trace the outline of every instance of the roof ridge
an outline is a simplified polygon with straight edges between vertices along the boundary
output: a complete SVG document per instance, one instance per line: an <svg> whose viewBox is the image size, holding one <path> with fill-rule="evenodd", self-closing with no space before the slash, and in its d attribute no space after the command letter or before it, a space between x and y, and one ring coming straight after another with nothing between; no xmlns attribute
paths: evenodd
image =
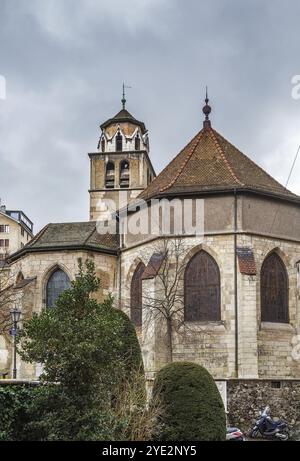
<svg viewBox="0 0 300 461"><path fill-rule="evenodd" d="M162 188L159 189L160 192L163 192L172 186L176 181L184 169L194 152L198 145L203 134L203 130L201 130L196 137L195 144L188 156L185 158L181 166L177 172L172 180L167 185ZM180 154L182 152L181 150Z"/></svg>
<svg viewBox="0 0 300 461"><path fill-rule="evenodd" d="M51 224L52 223L49 223L43 227L28 243L28 244L24 246L32 246L32 244L34 244L45 232Z"/></svg>
<svg viewBox="0 0 300 461"><path fill-rule="evenodd" d="M91 237L97 229L96 224L95 227L93 227L92 231L88 234L87 238L84 240L84 244L86 244Z"/></svg>
<svg viewBox="0 0 300 461"><path fill-rule="evenodd" d="M245 158L257 167L263 173L268 176L268 178L275 182L279 187L281 189L283 189L283 192L287 192L292 195L297 197L298 195L290 191L286 186L282 184L271 175L268 171L255 161L249 156L244 153L237 147L232 143L225 138L221 134L217 132L217 135L239 152L239 154Z"/></svg>
<svg viewBox="0 0 300 461"><path fill-rule="evenodd" d="M190 144L199 136L200 132L198 132L179 152L158 174L144 190L139 194L137 198L139 197L150 187L158 180L169 167L171 163L175 161Z"/></svg>
<svg viewBox="0 0 300 461"><path fill-rule="evenodd" d="M212 139L216 146L218 151L220 154L223 161L230 173L233 179L242 186L245 186L245 184L240 181L229 162L224 151L220 145L216 136L215 135L214 130L211 128L209 128L209 132L211 135Z"/></svg>

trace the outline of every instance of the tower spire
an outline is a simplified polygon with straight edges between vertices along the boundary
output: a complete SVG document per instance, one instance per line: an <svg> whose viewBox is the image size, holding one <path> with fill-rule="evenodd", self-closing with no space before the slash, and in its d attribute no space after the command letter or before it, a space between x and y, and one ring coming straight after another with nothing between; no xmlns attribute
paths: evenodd
<svg viewBox="0 0 300 461"><path fill-rule="evenodd" d="M123 81L123 96L121 101L122 103L122 108L125 109L126 100L125 95L125 85Z"/></svg>
<svg viewBox="0 0 300 461"><path fill-rule="evenodd" d="M206 85L206 92L205 105L202 110L205 116L205 120L203 122L203 128L209 128L211 127L211 123L209 117L210 112L211 114L211 108L209 104L208 105L209 100L208 95L208 90Z"/></svg>

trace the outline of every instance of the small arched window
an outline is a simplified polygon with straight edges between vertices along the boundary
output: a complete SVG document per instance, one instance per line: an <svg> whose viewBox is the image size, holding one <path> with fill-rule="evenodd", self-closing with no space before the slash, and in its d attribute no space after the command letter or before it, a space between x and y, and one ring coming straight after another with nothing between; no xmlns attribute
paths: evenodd
<svg viewBox="0 0 300 461"><path fill-rule="evenodd" d="M105 152L105 140L106 139L102 138L101 143L101 151L104 152Z"/></svg>
<svg viewBox="0 0 300 461"><path fill-rule="evenodd" d="M122 151L123 149L123 140L122 136L120 132L118 132L118 134L116 136L116 151Z"/></svg>
<svg viewBox="0 0 300 461"><path fill-rule="evenodd" d="M16 285L17 285L23 281L24 279L23 273L21 272L19 272L16 279Z"/></svg>
<svg viewBox="0 0 300 461"><path fill-rule="evenodd" d="M110 189L114 188L115 184L115 166L113 162L108 162L106 166L106 173L105 184L106 188Z"/></svg>
<svg viewBox="0 0 300 461"><path fill-rule="evenodd" d="M280 257L276 253L272 253L264 260L261 271L261 320L267 322L274 322L287 323L289 322L288 301L288 278L285 266Z"/></svg>
<svg viewBox="0 0 300 461"><path fill-rule="evenodd" d="M130 307L131 319L135 326L142 326L142 275L145 269L145 265L141 262L137 267L133 275L131 283L131 303Z"/></svg>
<svg viewBox="0 0 300 461"><path fill-rule="evenodd" d="M140 138L138 133L135 138L135 150L140 150Z"/></svg>
<svg viewBox="0 0 300 461"><path fill-rule="evenodd" d="M120 187L123 188L128 188L130 183L130 172L129 163L127 160L123 160L120 165Z"/></svg>
<svg viewBox="0 0 300 461"><path fill-rule="evenodd" d="M221 320L220 289L220 275L219 268L215 260L206 252L202 250L192 257L187 266L185 272L185 285L184 289L185 299L185 321L217 321Z"/></svg>
<svg viewBox="0 0 300 461"><path fill-rule="evenodd" d="M52 274L49 279L47 283L46 290L46 307L54 307L56 302L58 298L64 291L70 287L70 280L67 274L61 269L56 269Z"/></svg>

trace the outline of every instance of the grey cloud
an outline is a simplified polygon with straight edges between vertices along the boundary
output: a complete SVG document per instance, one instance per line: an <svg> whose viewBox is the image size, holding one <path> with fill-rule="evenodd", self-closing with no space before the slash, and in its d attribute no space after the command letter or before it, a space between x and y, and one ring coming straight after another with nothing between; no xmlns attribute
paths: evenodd
<svg viewBox="0 0 300 461"><path fill-rule="evenodd" d="M300 102L291 99L291 76L300 73L298 17L300 5L296 0L286 2L261 0L214 0L210 2L195 0L114 0L109 2L100 0L51 0L0 0L0 74L7 78L7 100L0 103L0 195L10 208L21 208L36 222L36 230L48 222L88 219L88 197L89 165L86 153L96 148L100 123L120 110L121 82L125 81L133 87L127 92L128 108L137 118L144 120L149 130L153 162L158 172L201 127L204 89L208 83L213 112L212 117L214 127L284 184L300 139L299 134ZM298 178L300 171L299 161L289 187L300 193Z"/></svg>

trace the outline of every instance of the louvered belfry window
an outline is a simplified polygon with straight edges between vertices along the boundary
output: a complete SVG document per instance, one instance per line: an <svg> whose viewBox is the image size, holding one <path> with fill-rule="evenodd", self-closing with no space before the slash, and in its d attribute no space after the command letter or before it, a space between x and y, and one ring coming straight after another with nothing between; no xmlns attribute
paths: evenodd
<svg viewBox="0 0 300 461"><path fill-rule="evenodd" d="M60 294L70 287L70 280L67 274L61 269L58 269L54 272L53 272L48 281L46 289L46 303L47 307L54 307L55 304Z"/></svg>
<svg viewBox="0 0 300 461"><path fill-rule="evenodd" d="M289 322L288 301L288 278L286 269L284 264L280 257L275 253L271 253L265 260L262 266L261 273L261 320L267 322L278 322L287 323Z"/></svg>
<svg viewBox="0 0 300 461"><path fill-rule="evenodd" d="M123 147L123 139L121 134L119 132L116 137L116 151L122 151Z"/></svg>
<svg viewBox="0 0 300 461"><path fill-rule="evenodd" d="M185 271L185 321L217 321L221 320L220 291L220 273L219 268L215 260L206 252L202 250L195 255L189 262Z"/></svg>
<svg viewBox="0 0 300 461"><path fill-rule="evenodd" d="M131 285L131 319L135 326L142 326L142 275L145 269L145 265L141 262L137 267L133 275Z"/></svg>

